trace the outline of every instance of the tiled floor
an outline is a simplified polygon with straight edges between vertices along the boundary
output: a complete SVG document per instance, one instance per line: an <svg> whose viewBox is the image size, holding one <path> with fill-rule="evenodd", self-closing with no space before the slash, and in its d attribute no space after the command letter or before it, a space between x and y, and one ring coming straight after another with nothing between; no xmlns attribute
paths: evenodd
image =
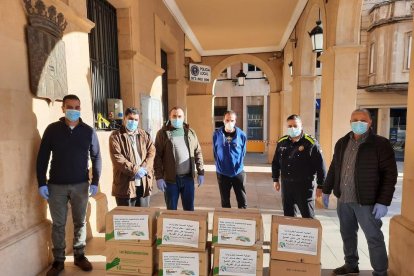
<svg viewBox="0 0 414 276"><path fill-rule="evenodd" d="M269 164L265 164L265 157L262 155L249 155L246 164L252 164L246 166L247 175L247 184L248 206L251 208L257 208L261 209L263 216L265 232L265 239L267 246L265 249L269 249L271 214L282 214L281 195L273 190ZM321 222L323 228L322 251L322 267L323 271L322 275L330 275L330 270L343 264L343 260L342 243L339 231L339 224L336 211L331 209L328 210L317 208L317 217ZM103 235L100 237L95 237L88 242L87 250L88 258L94 263L94 271L87 273L82 273L78 268L73 265L73 259L68 257L65 270L61 275L105 275L105 258L103 255L105 248ZM213 165L206 165L206 183L196 190L195 203L196 209L212 210L216 207L220 207L220 202L216 178ZM399 169L400 173L394 199L388 214L383 220L383 230L387 245L389 236L389 221L392 216L400 213L401 203L402 163L399 163ZM369 258L367 243L361 230L359 233L359 247L361 275L371 275L371 269ZM165 208L165 205L162 193L155 193L151 199L151 206ZM268 272L269 255L267 252L264 258L265 276ZM232 206L237 206L234 196L232 194Z"/></svg>

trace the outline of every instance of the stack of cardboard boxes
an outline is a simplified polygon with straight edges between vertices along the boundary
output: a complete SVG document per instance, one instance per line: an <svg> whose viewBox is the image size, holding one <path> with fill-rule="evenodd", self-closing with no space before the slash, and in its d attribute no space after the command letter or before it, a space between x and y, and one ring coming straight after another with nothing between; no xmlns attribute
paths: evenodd
<svg viewBox="0 0 414 276"><path fill-rule="evenodd" d="M287 276L321 276L321 251L322 229L320 222L314 219L295 218L291 217L273 216L271 230L271 249L270 276L282 275Z"/></svg>
<svg viewBox="0 0 414 276"><path fill-rule="evenodd" d="M263 223L261 214L258 210L252 209L245 210L225 209L216 209L214 213L213 226L213 233L212 242L214 249L213 275L234 275L255 276L263 274L263 227Z"/></svg>
<svg viewBox="0 0 414 276"><path fill-rule="evenodd" d="M148 276L153 275L155 265L154 258L156 231L156 218L159 213L159 209L155 208L123 207L117 207L106 214L106 233L105 237L106 243L106 274L113 274Z"/></svg>
<svg viewBox="0 0 414 276"><path fill-rule="evenodd" d="M156 242L157 246L158 262L158 276L173 275L191 275L208 276L210 271L210 250L207 246L208 224L208 213L203 211L185 212L187 211L163 211L158 218L157 227L157 238Z"/></svg>

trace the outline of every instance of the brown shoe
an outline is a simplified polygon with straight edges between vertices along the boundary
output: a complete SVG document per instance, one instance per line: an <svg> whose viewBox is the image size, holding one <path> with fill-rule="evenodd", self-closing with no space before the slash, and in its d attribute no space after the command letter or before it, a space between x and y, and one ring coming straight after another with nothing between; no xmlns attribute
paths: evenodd
<svg viewBox="0 0 414 276"><path fill-rule="evenodd" d="M46 276L58 276L60 272L64 270L64 262L57 261L53 261L55 262L53 263L51 269L47 272Z"/></svg>
<svg viewBox="0 0 414 276"><path fill-rule="evenodd" d="M93 269L92 265L84 255L79 255L81 256L76 256L74 260L74 264L80 268L84 271L91 271Z"/></svg>

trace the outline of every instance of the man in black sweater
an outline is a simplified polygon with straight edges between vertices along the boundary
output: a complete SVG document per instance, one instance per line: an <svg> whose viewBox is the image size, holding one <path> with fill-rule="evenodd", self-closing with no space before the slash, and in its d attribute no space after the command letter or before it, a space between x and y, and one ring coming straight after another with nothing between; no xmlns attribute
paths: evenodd
<svg viewBox="0 0 414 276"><path fill-rule="evenodd" d="M65 227L68 208L66 203L70 202L74 226L74 239L73 248L75 260L74 264L86 272L92 270L92 265L85 257L84 252L86 241L86 213L89 195L93 196L97 193L102 164L98 139L95 131L80 119L80 99L75 95L68 95L63 98L62 109L66 116L48 126L43 135L37 159L37 175L40 195L48 201L53 224L52 229L52 237L54 262L47 274L48 276L57 275L64 269L65 253ZM88 165L89 156L92 162L92 171L93 177L90 185ZM49 180L46 175L51 153L53 153L49 173Z"/></svg>
<svg viewBox="0 0 414 276"><path fill-rule="evenodd" d="M387 275L388 261L384 237L381 229L382 223L381 218L385 216L391 203L397 180L398 173L393 149L388 139L374 134L370 128L372 123L369 111L365 109L356 109L351 116L351 124L352 132L339 139L335 146L333 158L323 188L323 203L327 209L329 202L329 196L332 190L338 199L337 213L340 221L340 230L344 246L345 264L333 271L333 275L353 275L359 273L358 263L357 234L359 223L365 235L368 243L371 264L374 270L373 275Z"/></svg>

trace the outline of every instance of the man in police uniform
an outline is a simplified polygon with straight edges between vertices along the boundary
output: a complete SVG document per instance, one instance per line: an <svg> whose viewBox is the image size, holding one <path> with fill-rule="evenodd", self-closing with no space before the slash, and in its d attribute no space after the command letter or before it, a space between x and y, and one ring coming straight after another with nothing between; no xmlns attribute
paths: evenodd
<svg viewBox="0 0 414 276"><path fill-rule="evenodd" d="M318 143L315 138L303 132L301 118L297 115L293 114L287 118L287 131L288 135L281 137L278 141L272 164L272 176L276 192L282 188L282 198L284 213L285 216L296 216L295 204L304 218L314 218L314 189L313 182L315 173L317 176L317 182L318 188L322 187L325 178L326 172L324 163ZM279 177L281 178L281 184L280 186Z"/></svg>

